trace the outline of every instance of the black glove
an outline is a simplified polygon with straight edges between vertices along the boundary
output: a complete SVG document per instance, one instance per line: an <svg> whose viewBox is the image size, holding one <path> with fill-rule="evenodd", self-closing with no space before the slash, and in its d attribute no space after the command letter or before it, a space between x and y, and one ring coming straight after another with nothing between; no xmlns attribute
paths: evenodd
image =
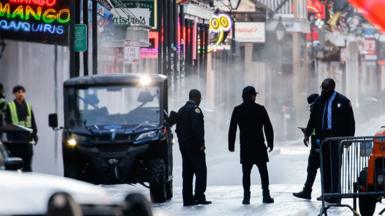
<svg viewBox="0 0 385 216"><path fill-rule="evenodd" d="M269 152L272 152L274 148L273 146L268 146L267 149Z"/></svg>
<svg viewBox="0 0 385 216"><path fill-rule="evenodd" d="M177 113L175 111L171 111L169 116L167 120L167 122L169 125L171 127L177 123Z"/></svg>
<svg viewBox="0 0 385 216"><path fill-rule="evenodd" d="M309 137L307 136L305 136L303 141L305 146L308 147L309 141Z"/></svg>
<svg viewBox="0 0 385 216"><path fill-rule="evenodd" d="M37 145L39 139L36 133L35 135L34 133L33 138L34 142L35 140L35 145Z"/></svg>

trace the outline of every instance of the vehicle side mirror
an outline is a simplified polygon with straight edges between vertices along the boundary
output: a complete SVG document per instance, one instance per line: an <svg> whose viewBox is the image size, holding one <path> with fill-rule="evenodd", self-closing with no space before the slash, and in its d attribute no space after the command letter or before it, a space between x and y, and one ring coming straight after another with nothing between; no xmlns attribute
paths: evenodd
<svg viewBox="0 0 385 216"><path fill-rule="evenodd" d="M21 158L13 157L11 158L9 158L5 160L5 168L6 170L15 171L23 168L23 164L24 164L23 160Z"/></svg>
<svg viewBox="0 0 385 216"><path fill-rule="evenodd" d="M54 114L50 114L49 117L49 127L54 128L52 129L56 129L58 126L58 117L56 113Z"/></svg>

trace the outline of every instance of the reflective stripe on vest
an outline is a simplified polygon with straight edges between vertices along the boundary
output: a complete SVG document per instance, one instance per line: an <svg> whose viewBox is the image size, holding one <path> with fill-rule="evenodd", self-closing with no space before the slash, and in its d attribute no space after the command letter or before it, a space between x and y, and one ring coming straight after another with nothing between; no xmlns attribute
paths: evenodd
<svg viewBox="0 0 385 216"><path fill-rule="evenodd" d="M27 102L27 116L26 121L19 121L19 117L17 111L16 105L14 101L9 103L8 102L8 106L10 111L12 124L18 125L29 128L32 128L32 109L31 104Z"/></svg>

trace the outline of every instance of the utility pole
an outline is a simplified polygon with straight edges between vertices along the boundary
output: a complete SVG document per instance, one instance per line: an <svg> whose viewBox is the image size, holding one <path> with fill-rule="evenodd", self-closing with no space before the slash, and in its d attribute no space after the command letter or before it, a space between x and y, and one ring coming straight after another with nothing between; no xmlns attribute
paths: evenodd
<svg viewBox="0 0 385 216"><path fill-rule="evenodd" d="M97 21L97 0L92 0L92 63L93 67L92 67L94 75L98 73L98 37L97 26L98 28Z"/></svg>
<svg viewBox="0 0 385 216"><path fill-rule="evenodd" d="M88 0L83 0L83 25L84 23L87 27L87 37L88 35L88 26L89 22L88 11ZM87 50L83 52L83 74L84 76L88 76L89 72L88 62L88 49ZM87 47L88 47L88 36L86 39Z"/></svg>
<svg viewBox="0 0 385 216"><path fill-rule="evenodd" d="M293 40L292 44L293 50L293 97L294 107L296 107L295 112L296 125L300 125L304 124L303 120L305 119L303 114L305 110L306 105L303 93L306 86L305 83L306 82L304 70L301 57L301 46L300 44L301 36L299 32L292 33ZM306 5L306 1L302 0L294 0L293 4L295 8ZM296 20L302 19L299 9L294 10L294 16Z"/></svg>
<svg viewBox="0 0 385 216"><path fill-rule="evenodd" d="M79 67L79 62L80 58L79 57L79 53L75 52L74 45L74 32L75 24L81 23L80 22L80 1L71 1L71 16L75 19L71 19L70 26L69 48L70 52L70 76L71 78L80 76Z"/></svg>
<svg viewBox="0 0 385 216"><path fill-rule="evenodd" d="M157 24L158 36L158 74L163 74L163 41L163 3L165 2L161 1L158 1L158 20Z"/></svg>

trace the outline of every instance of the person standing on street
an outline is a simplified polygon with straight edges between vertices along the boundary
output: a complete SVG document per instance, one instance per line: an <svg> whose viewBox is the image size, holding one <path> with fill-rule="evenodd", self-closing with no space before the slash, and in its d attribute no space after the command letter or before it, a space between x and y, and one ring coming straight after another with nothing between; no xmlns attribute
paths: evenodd
<svg viewBox="0 0 385 216"><path fill-rule="evenodd" d="M293 196L304 199L311 200L311 197L312 189L317 173L317 172L320 167L320 155L319 151L320 147L318 142L317 144L317 138L315 132L314 130L311 136L311 148L308 160L307 174L307 178L304 187L302 191L297 193L293 193ZM319 96L319 94L311 94L307 99L307 101L310 106L310 111L311 113L315 102ZM305 143L304 143L307 148L308 144L306 141Z"/></svg>
<svg viewBox="0 0 385 216"><path fill-rule="evenodd" d="M20 157L24 161L23 171L32 171L31 165L32 163L33 150L32 141L36 144L38 141L37 128L34 115L31 104L25 100L26 89L22 86L18 85L13 88L13 93L15 97L14 101L8 103L5 113L5 120L7 124L11 124L21 126L32 130L32 134L21 133L17 133L9 134L8 138L11 142L7 146L8 149L13 157Z"/></svg>
<svg viewBox="0 0 385 216"><path fill-rule="evenodd" d="M244 193L243 204L250 204L250 177L252 168L255 164L258 167L262 183L263 197L263 203L274 203L274 199L270 196L269 185L269 178L268 174L267 163L269 160L267 150L273 151L274 143L274 134L272 125L265 107L255 103L257 93L254 87L250 86L244 88L242 95L243 101L242 104L234 108L231 119L228 136L228 150L234 153L237 127L240 129L240 143L241 161L243 173L243 183ZM265 144L265 136L267 141L267 148Z"/></svg>
<svg viewBox="0 0 385 216"><path fill-rule="evenodd" d="M4 92L4 88L2 83L0 83L0 126L4 125L3 124L4 118L4 111L6 107L7 104L5 99Z"/></svg>
<svg viewBox="0 0 385 216"><path fill-rule="evenodd" d="M201 204L211 204L211 202L206 200L205 193L207 185L207 171L205 150L204 127L204 117L202 111L199 107L201 100L201 94L198 90L194 89L189 92L189 101L181 108L179 110L176 116L176 132L178 137L179 145L182 157L183 169L182 173L183 181L183 198L184 206L191 206ZM193 195L193 180L194 174L196 178L195 191L195 195Z"/></svg>
<svg viewBox="0 0 385 216"><path fill-rule="evenodd" d="M345 137L354 136L355 132L355 120L352 105L349 99L335 90L336 85L334 80L330 78L323 80L321 87L322 91L321 96L316 100L312 109L309 122L305 132L304 142L309 143L309 138L314 131L317 137L317 142L321 144L324 139L334 137ZM339 189L338 178L339 168L339 159L340 153L338 150L338 143L326 143L323 146L323 156L324 166L323 170L324 178L324 191L327 193L338 193ZM339 203L340 199L331 199L324 200L331 203Z"/></svg>

